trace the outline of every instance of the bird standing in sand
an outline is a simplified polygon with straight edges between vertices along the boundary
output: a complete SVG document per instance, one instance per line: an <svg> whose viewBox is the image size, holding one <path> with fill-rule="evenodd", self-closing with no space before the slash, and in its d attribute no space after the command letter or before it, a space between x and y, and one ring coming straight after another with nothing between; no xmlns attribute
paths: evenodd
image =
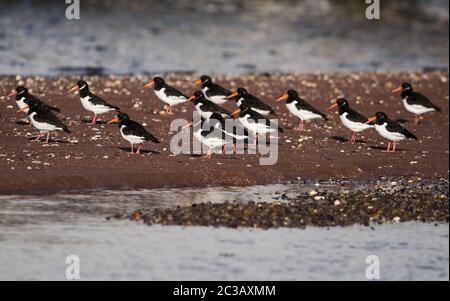
<svg viewBox="0 0 450 301"><path fill-rule="evenodd" d="M39 130L39 134L33 142L38 142L43 135L47 135L45 142L45 144L49 144L50 133L54 131L63 131L70 134L70 131L66 125L61 121L50 111L41 103L37 102L34 100L25 100L27 104L21 109L17 112L23 112L27 111L31 123L35 128Z"/></svg>
<svg viewBox="0 0 450 301"><path fill-rule="evenodd" d="M417 137L406 129L404 128L396 122L388 118L386 114L382 112L377 112L374 117L369 118L367 122L375 122L375 128L378 133L389 141L386 152L388 153L396 151L396 142L407 139L412 139L417 140Z"/></svg>
<svg viewBox="0 0 450 301"><path fill-rule="evenodd" d="M214 103L218 105L222 105L228 101L227 97L231 95L232 93L231 91L213 82L210 76L204 75L194 82L195 85L201 85L201 90L207 99Z"/></svg>
<svg viewBox="0 0 450 301"><path fill-rule="evenodd" d="M277 100L277 102L285 100L286 102L286 106L291 113L292 114L300 119L298 127L294 130L300 131L304 131L304 121L307 121L315 119L321 118L327 121L327 116L312 106L299 96L295 90L288 90L284 95Z"/></svg>
<svg viewBox="0 0 450 301"><path fill-rule="evenodd" d="M119 113L118 116L110 120L108 124L114 123L118 123L120 132L123 138L129 142L131 146L131 154L139 154L144 142L149 141L156 143L160 143L160 141L150 133L140 124L130 119L128 115L124 113ZM134 151L134 145L138 145L135 153Z"/></svg>
<svg viewBox="0 0 450 301"><path fill-rule="evenodd" d="M356 142L357 133L373 127L373 125L368 123L368 118L356 111L350 108L349 104L347 100L340 97L337 101L327 108L329 110L333 109L338 108L338 114L339 112L340 119L344 126L351 130L353 133L351 140L349 142L352 144Z"/></svg>
<svg viewBox="0 0 450 301"><path fill-rule="evenodd" d="M172 107L182 103L187 102L188 97L181 92L175 88L169 85L165 82L163 78L157 76L153 78L150 82L145 85L144 88L154 87L154 91L157 97L166 104L165 108L168 115L173 113Z"/></svg>
<svg viewBox="0 0 450 301"><path fill-rule="evenodd" d="M91 92L90 91L87 82L81 80L77 82L77 85L70 89L70 93L77 90L79 91L80 99L82 105L86 110L95 113L91 123L93 125L95 125L97 121L97 115L115 111L120 111L119 108L108 103L104 100Z"/></svg>
<svg viewBox="0 0 450 301"><path fill-rule="evenodd" d="M441 108L433 104L428 98L423 95L419 93L414 91L412 85L408 83L403 83L401 86L393 90L392 92L397 93L401 93L402 102L407 111L411 112L411 113L415 114L415 118L414 122L417 126L419 123L420 119L422 119L421 115L426 113L435 111L440 112Z"/></svg>

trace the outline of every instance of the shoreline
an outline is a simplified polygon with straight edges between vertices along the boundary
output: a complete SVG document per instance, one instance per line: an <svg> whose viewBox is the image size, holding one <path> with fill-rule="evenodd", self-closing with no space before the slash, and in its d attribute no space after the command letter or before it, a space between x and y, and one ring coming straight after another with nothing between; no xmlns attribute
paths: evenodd
<svg viewBox="0 0 450 301"><path fill-rule="evenodd" d="M90 83L92 91L129 114L136 121L147 124L147 129L162 141L160 145L144 144L145 153L140 156L129 156L127 143L121 138L117 126L101 124L90 126L84 120L90 116L81 106L78 96L69 94L67 90L80 77L74 76L50 77L0 77L0 95L5 95L19 84L26 84L34 94L50 104L61 107L60 117L73 131L69 138L79 143L53 143L48 146L30 143L28 139L36 133L21 122L27 116L16 114L15 100L0 96L1 113L0 118L0 195L41 195L64 192L75 193L85 191L226 186L247 186L336 180L370 181L380 177L417 176L428 179L448 178L449 122L448 73L439 71L426 73L389 72L302 74L279 74L272 76L268 74L233 76L216 76L217 82L231 89L243 86L274 108L285 133L279 137L279 162L273 166L259 166L259 155L214 155L210 161L191 155L171 156L168 143L175 133L169 133L170 121L179 118L189 119L194 108L190 103L175 107L176 113L172 116L160 115L163 106L151 90L141 89L150 76L88 76L82 77ZM401 120L404 126L418 135L419 141L401 141L397 154L389 155L382 153L387 143L373 130L364 131L360 137L361 141L353 145L342 143L352 135L341 124L335 112L328 112L330 121L326 123L319 121L307 123L305 133L294 132L297 121L287 110L284 104L274 102L290 87L297 89L306 100L322 111L332 99L344 94L355 109L368 116L379 110L385 111L393 119ZM422 124L415 126L410 122L414 117L403 108L399 95L390 93L389 89L404 81L410 81L421 92L442 108L443 112L427 114ZM166 80L190 96L195 89L192 83L197 75L169 74ZM231 101L223 106L230 111L235 108L235 103ZM101 120L108 121L113 114L101 115Z"/></svg>

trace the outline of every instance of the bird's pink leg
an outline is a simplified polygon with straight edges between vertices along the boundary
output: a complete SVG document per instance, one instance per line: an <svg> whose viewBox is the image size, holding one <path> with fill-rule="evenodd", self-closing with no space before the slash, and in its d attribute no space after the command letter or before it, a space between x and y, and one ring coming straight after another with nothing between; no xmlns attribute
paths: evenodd
<svg viewBox="0 0 450 301"><path fill-rule="evenodd" d="M140 154L140 151L143 145L142 142L137 149L136 154Z"/></svg>
<svg viewBox="0 0 450 301"><path fill-rule="evenodd" d="M39 141L42 135L40 131L36 139L32 141L34 143Z"/></svg>
<svg viewBox="0 0 450 301"><path fill-rule="evenodd" d="M50 133L51 132L47 132L46 142L45 140L44 144L48 144L49 143Z"/></svg>
<svg viewBox="0 0 450 301"><path fill-rule="evenodd" d="M397 142L393 141L393 147L392 152L395 152L396 150L396 143Z"/></svg>
<svg viewBox="0 0 450 301"><path fill-rule="evenodd" d="M388 145L386 150L382 152L389 153L390 151L391 145L391 141L388 141Z"/></svg>
<svg viewBox="0 0 450 301"><path fill-rule="evenodd" d="M97 120L97 114L94 114L94 116L92 120L91 125L95 125Z"/></svg>
<svg viewBox="0 0 450 301"><path fill-rule="evenodd" d="M356 132L354 132L350 141L348 142L351 144L355 143L356 141L356 134L357 136Z"/></svg>
<svg viewBox="0 0 450 301"><path fill-rule="evenodd" d="M131 147L131 154L134 154L134 148L133 144L130 143Z"/></svg>

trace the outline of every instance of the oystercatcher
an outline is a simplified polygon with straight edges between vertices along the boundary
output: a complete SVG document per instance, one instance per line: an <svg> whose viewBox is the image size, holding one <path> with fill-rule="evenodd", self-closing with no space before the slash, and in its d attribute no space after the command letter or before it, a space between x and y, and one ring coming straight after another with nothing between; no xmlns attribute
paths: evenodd
<svg viewBox="0 0 450 301"><path fill-rule="evenodd" d="M150 141L155 143L159 143L161 142L150 133L140 124L130 119L128 115L124 113L119 113L117 116L109 121L108 124L114 123L118 123L119 125L120 132L123 138L129 142L131 146L131 154L139 154L142 146L145 141ZM139 145L135 153L134 151L134 145Z"/></svg>
<svg viewBox="0 0 450 301"><path fill-rule="evenodd" d="M269 106L263 102L258 98L251 94L244 88L240 87L241 88L238 88L236 92L227 97L228 99L235 98L238 109L242 105L246 106L244 107L249 107L254 111L262 115L266 116L270 114L275 115L275 111Z"/></svg>
<svg viewBox="0 0 450 301"><path fill-rule="evenodd" d="M403 83L401 86L393 90L392 92L397 93L401 93L402 102L407 111L411 112L411 113L415 114L415 122L414 120L415 125L418 125L422 114L434 111L440 112L441 108L433 104L428 98L423 95L419 93L414 91L412 85L408 83Z"/></svg>
<svg viewBox="0 0 450 301"><path fill-rule="evenodd" d="M15 96L16 100L16 103L20 110L21 110L28 105L25 102L26 99L29 100L34 103L38 104L42 110L52 111L56 112L60 112L62 111L58 108L53 106L50 106L31 94L29 92L27 88L23 86L19 86L9 94L6 96L9 97ZM22 112L28 113L28 109L26 109Z"/></svg>
<svg viewBox="0 0 450 301"><path fill-rule="evenodd" d="M203 118L207 120L212 116L212 114L216 113L220 114L223 118L229 118L231 115L231 113L225 109L214 103L205 98L204 94L200 91L195 91L193 96L191 96L188 100L193 102L195 106L196 109Z"/></svg>
<svg viewBox="0 0 450 301"><path fill-rule="evenodd" d="M167 105L165 106L166 112L172 114L172 106L174 106L186 102L189 98L181 92L175 88L165 83L164 79L160 77L154 77L153 80L146 84L144 88L154 87L154 91L157 97Z"/></svg>
<svg viewBox="0 0 450 301"><path fill-rule="evenodd" d="M81 103L85 110L95 113L91 123L92 125L96 124L98 114L103 114L109 112L115 111L119 112L120 110L119 108L108 103L104 100L91 92L87 83L87 82L81 80L77 82L77 85L70 89L70 93L71 92L78 90L79 92Z"/></svg>
<svg viewBox="0 0 450 301"><path fill-rule="evenodd" d="M342 124L353 132L353 136L349 142L353 144L356 142L356 137L357 133L373 127L373 125L369 123L367 118L358 112L350 108L347 99L340 98L333 104L326 109L331 110L337 107Z"/></svg>
<svg viewBox="0 0 450 301"><path fill-rule="evenodd" d="M205 159L211 159L212 155L214 149L221 147L223 152L225 146L228 142L226 137L226 133L224 130L224 121L221 115L214 112L209 119L203 119L199 122L195 124L190 123L189 125L193 127L193 136L200 142L208 147L208 150Z"/></svg>
<svg viewBox="0 0 450 301"><path fill-rule="evenodd" d="M295 90L288 90L284 95L277 100L277 102L285 100L286 102L286 106L291 113L292 114L300 119L299 126L294 130L303 131L304 129L304 121L315 119L322 118L326 121L328 120L327 116L312 106L299 96Z"/></svg>
<svg viewBox="0 0 450 301"><path fill-rule="evenodd" d="M249 106L242 105L230 115L233 117L237 117L242 124L245 128L253 133L255 139L254 142L256 143L260 134L274 133L277 132L282 133L285 131L280 127L274 127L274 124L269 121L266 117L259 113L253 110Z"/></svg>
<svg viewBox="0 0 450 301"><path fill-rule="evenodd" d="M388 118L386 114L382 112L377 112L374 117L368 119L368 123L371 122L375 122L375 128L378 133L389 141L386 152L395 152L396 148L396 142L407 139L411 139L418 140L416 136L400 125L396 122ZM391 151L391 145L393 146Z"/></svg>
<svg viewBox="0 0 450 301"><path fill-rule="evenodd" d="M227 97L231 95L232 93L231 91L213 82L210 76L204 75L194 82L194 84L199 85L201 85L201 90L207 99L218 105L222 105L228 101Z"/></svg>
<svg viewBox="0 0 450 301"><path fill-rule="evenodd" d="M52 112L45 108L45 106L38 102L31 100L29 105L27 105L17 112L23 112L28 111L28 116L32 124L35 128L39 130L39 134L33 142L37 142L43 135L47 135L45 142L45 144L49 144L50 132L55 131L63 131L70 134L70 131L66 125L55 116Z"/></svg>

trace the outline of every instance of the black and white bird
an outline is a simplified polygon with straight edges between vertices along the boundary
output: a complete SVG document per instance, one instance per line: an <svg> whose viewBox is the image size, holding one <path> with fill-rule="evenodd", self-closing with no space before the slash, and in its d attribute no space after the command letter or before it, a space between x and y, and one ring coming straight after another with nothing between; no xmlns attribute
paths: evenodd
<svg viewBox="0 0 450 301"><path fill-rule="evenodd" d="M115 106L110 104L90 91L87 82L81 80L77 82L77 85L70 89L70 93L77 90L79 91L80 99L83 108L89 111L95 113L91 123L92 125L96 124L98 115L110 112L114 112L114 111L118 112L121 110Z"/></svg>
<svg viewBox="0 0 450 301"><path fill-rule="evenodd" d="M227 102L229 97L232 93L231 91L213 82L210 76L204 75L194 82L195 85L201 85L201 90L207 99L214 103L218 105L221 105Z"/></svg>
<svg viewBox="0 0 450 301"><path fill-rule="evenodd" d="M396 148L396 142L401 141L407 139L412 139L417 140L417 137L406 129L404 128L396 122L388 118L386 114L382 112L377 112L373 118L369 118L368 122L374 122L376 131L383 137L388 140L388 144L386 152L395 152Z"/></svg>
<svg viewBox="0 0 450 301"><path fill-rule="evenodd" d="M173 113L172 108L174 106L188 101L188 97L181 92L175 88L165 83L164 79L160 77L154 77L153 80L146 84L143 88L148 88L153 87L156 95L158 99L165 103L166 113Z"/></svg>
<svg viewBox="0 0 450 301"><path fill-rule="evenodd" d="M28 100L31 105L27 105L17 112L28 112L28 117L31 123L35 128L39 130L39 134L33 142L37 142L43 135L47 135L45 142L47 144L49 143L50 133L54 131L63 131L70 134L70 131L66 125L56 116L44 106L40 103L33 100Z"/></svg>
<svg viewBox="0 0 450 301"><path fill-rule="evenodd" d="M407 111L411 112L411 113L415 114L415 125L417 125L422 117L420 116L426 113L436 111L440 112L441 108L432 103L428 98L423 95L419 93L414 91L412 85L408 83L403 83L401 86L393 90L392 92L397 93L401 93L402 102Z"/></svg>
<svg viewBox="0 0 450 301"><path fill-rule="evenodd" d="M275 123L272 122L264 116L257 112L253 110L249 107L244 105L242 105L230 115L233 117L237 117L238 119L245 128L251 132L252 132L255 139L254 142L257 143L259 135L264 135L278 132L283 134L284 130Z"/></svg>
<svg viewBox="0 0 450 301"><path fill-rule="evenodd" d="M260 99L253 95L249 93L248 92L245 88L239 87L237 91L232 94L228 97L229 99L234 98L236 99L236 103L238 108L242 106L251 108L254 111L262 115L266 116L270 114L275 115L275 111L268 105L261 101Z"/></svg>
<svg viewBox="0 0 450 301"><path fill-rule="evenodd" d="M195 107L198 112L202 117L203 118L207 120L215 113L219 114L224 118L230 118L231 114L230 112L216 104L208 100L201 91L196 91L193 96L191 96L188 100L194 103Z"/></svg>
<svg viewBox="0 0 450 301"><path fill-rule="evenodd" d="M6 96L9 97L15 96L16 103L20 111L21 110L28 105L25 102L26 99L31 101L32 103L36 103L43 110L45 110L57 112L61 112L62 111L58 108L47 104L38 98L29 93L28 89L23 86L19 86L9 94ZM28 113L28 109L26 109L22 112Z"/></svg>
<svg viewBox="0 0 450 301"><path fill-rule="evenodd" d="M124 113L119 113L117 116L109 121L108 124L114 123L118 123L120 132L123 138L129 142L131 146L131 154L139 154L144 142L149 141L156 143L160 143L160 141L150 133L140 124L130 119L128 115ZM134 149L134 145L138 145L135 153Z"/></svg>
<svg viewBox="0 0 450 301"><path fill-rule="evenodd" d="M340 97L337 101L327 108L329 110L333 109L338 108L338 112L340 117L340 119L344 126L351 130L353 133L351 140L349 142L353 144L356 140L357 133L361 132L365 130L373 127L374 124L368 123L368 118L356 111L350 108L349 104L347 100Z"/></svg>
<svg viewBox="0 0 450 301"><path fill-rule="evenodd" d="M194 124L190 123L189 125L193 127L193 136L204 145L208 147L207 155L203 158L211 159L213 151L220 147L223 154L224 148L227 144L232 143L228 137L224 129L224 120L220 114L215 113L208 119L202 119L198 122Z"/></svg>
<svg viewBox="0 0 450 301"><path fill-rule="evenodd" d="M298 127L294 130L303 131L304 129L304 122L307 121L320 118L326 121L328 120L326 115L321 112L312 106L299 96L295 90L288 90L284 95L277 100L277 102L282 101L286 101L286 106L290 112L292 114L300 119Z"/></svg>

